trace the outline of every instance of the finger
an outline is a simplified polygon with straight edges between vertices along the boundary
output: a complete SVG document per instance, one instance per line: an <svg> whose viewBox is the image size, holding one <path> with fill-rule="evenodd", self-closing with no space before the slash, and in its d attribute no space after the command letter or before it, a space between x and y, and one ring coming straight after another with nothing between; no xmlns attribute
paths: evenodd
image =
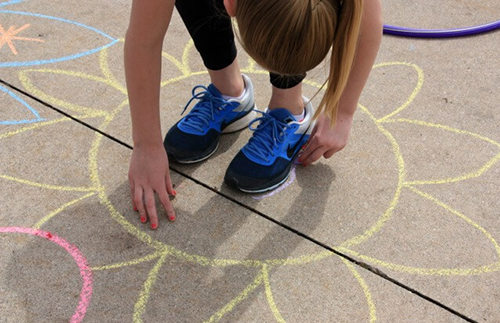
<svg viewBox="0 0 500 323"><path fill-rule="evenodd" d="M161 203L163 206L167 214L168 219L173 222L176 218L175 212L169 197L168 195L165 191L163 192L159 192L158 195L159 198Z"/></svg>
<svg viewBox="0 0 500 323"><path fill-rule="evenodd" d="M323 155L323 157L328 159L328 158L332 157L335 153L339 151L340 150L335 148L333 149L327 150Z"/></svg>
<svg viewBox="0 0 500 323"><path fill-rule="evenodd" d="M130 196L133 208L133 210L137 212L138 210L138 209L134 201L134 184L132 180L129 180L129 182Z"/></svg>
<svg viewBox="0 0 500 323"><path fill-rule="evenodd" d="M300 155L298 160L300 164L301 163L304 164L304 161L320 146L317 144L317 140L316 138L312 138L311 140L310 138L310 142L305 144L305 148L301 155Z"/></svg>
<svg viewBox="0 0 500 323"><path fill-rule="evenodd" d="M146 190L144 193L144 199L145 205L149 218L151 225L151 229L156 229L158 226L158 220L155 202L154 193L152 190Z"/></svg>
<svg viewBox="0 0 500 323"><path fill-rule="evenodd" d="M174 188L176 186L172 184L171 179L168 173L165 177L166 189L169 195L175 197L177 194Z"/></svg>
<svg viewBox="0 0 500 323"><path fill-rule="evenodd" d="M143 199L143 191L142 187L138 186L137 185L134 189L134 193L133 202L135 206L138 210L140 218L140 221L143 223L147 222L147 214L144 206Z"/></svg>
<svg viewBox="0 0 500 323"><path fill-rule="evenodd" d="M318 148L310 153L302 162L303 166L307 166L316 161L324 155L325 150L324 148L318 147Z"/></svg>

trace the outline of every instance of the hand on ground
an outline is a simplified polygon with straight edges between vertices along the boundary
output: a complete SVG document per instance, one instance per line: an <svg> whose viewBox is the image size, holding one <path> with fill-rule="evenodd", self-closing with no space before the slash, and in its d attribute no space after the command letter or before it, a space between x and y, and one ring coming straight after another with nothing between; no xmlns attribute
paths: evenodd
<svg viewBox="0 0 500 323"><path fill-rule="evenodd" d="M134 209L139 212L141 222L146 223L149 219L152 229L158 228L158 215L155 204L155 194L157 195L167 214L170 221L175 221L175 212L168 195L175 196L176 192L173 188L170 177L168 158L163 145L146 148L134 147L130 163L129 172L129 182L131 197Z"/></svg>

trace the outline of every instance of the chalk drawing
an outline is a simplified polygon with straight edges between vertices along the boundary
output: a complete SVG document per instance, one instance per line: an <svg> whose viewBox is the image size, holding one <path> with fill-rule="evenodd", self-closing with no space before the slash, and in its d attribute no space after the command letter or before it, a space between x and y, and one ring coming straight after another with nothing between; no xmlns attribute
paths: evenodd
<svg viewBox="0 0 500 323"><path fill-rule="evenodd" d="M260 260L211 259L206 257L187 253L167 245L153 238L134 224L125 219L114 207L108 198L104 188L100 182L98 168L98 151L101 144L102 136L97 134L89 152L89 166L91 186L86 188L59 187L62 189L88 192L85 196L69 202L50 213L34 226L39 227L44 225L55 216L61 213L65 208L75 204L86 198L97 194L102 205L107 208L111 216L128 232L132 234L156 251L149 255L129 261L107 265L95 266L94 270L105 270L135 265L143 262L156 261L156 263L145 281L135 306L133 322L142 322L142 317L146 310L148 301L157 276L167 257L172 257L197 264L201 266L215 266L219 267L234 266L253 267L262 268L272 266L302 266L332 256L331 252L325 252L293 258ZM20 74L20 79L24 87L45 101L67 109L83 116L99 116L105 118L99 128L105 130L114 119L128 104L125 86L119 83L112 73L107 63L108 49L102 49L99 60L102 76L97 76L75 71L49 69L33 70L23 70ZM50 73L56 75L64 75L93 81L114 88L123 93L125 99L111 112L103 111L90 107L83 107L61 100L39 90L29 77L33 73ZM235 306L248 296L250 292L262 284L265 276L262 272L253 284L251 284L234 300L221 309L210 321L216 321L226 313L233 310ZM185 68L179 69L182 76L162 82L164 86L194 75L207 74L203 71L192 72L186 64ZM16 178L8 177L9 179L28 184L57 190L58 187L31 182ZM267 295L269 306L276 317L279 310L273 306L274 302L268 290ZM178 61L173 65L187 62L188 51L184 50L182 62ZM10 135L14 135L24 130L20 129ZM172 57L164 53L163 58ZM193 47L189 44L186 48ZM260 70L255 72L261 74Z"/></svg>
<svg viewBox="0 0 500 323"><path fill-rule="evenodd" d="M33 119L13 120L0 120L0 125L13 125L17 124L34 123L46 120L42 118L41 118L38 112L25 101L16 94L11 91L8 89L0 85L0 91L7 93L9 96L18 102L28 110L34 117ZM6 110L4 107L4 112L5 114Z"/></svg>
<svg viewBox="0 0 500 323"><path fill-rule="evenodd" d="M295 181L296 175L295 168L296 170L296 165L292 165L292 166L289 177L286 182L281 185L275 189L265 194L253 197L252 198L256 200L260 200L273 196L282 191L288 187Z"/></svg>
<svg viewBox="0 0 500 323"><path fill-rule="evenodd" d="M9 0L11 1L2 2L0 3L0 7L2 7L14 4L22 3L25 0Z"/></svg>
<svg viewBox="0 0 500 323"><path fill-rule="evenodd" d="M73 25L87 29L100 35L107 39L109 42L106 44L96 48L88 50L78 53L66 56L56 58L25 61L17 61L5 62L7 61L0 62L0 67L22 67L40 65L44 64L48 64L70 60L79 58L96 53L117 43L119 39L116 39L108 35L101 31L89 26L80 23L65 19L41 14L18 11L4 10L0 10L0 14L18 15L46 19ZM54 48L54 51L57 52L57 48Z"/></svg>
<svg viewBox="0 0 500 323"><path fill-rule="evenodd" d="M269 279L269 272L268 267L265 263L262 267L262 273L265 289L266 297L267 299L272 312L277 322L282 323L286 322L285 321L278 308L274 300L274 299L271 286Z"/></svg>
<svg viewBox="0 0 500 323"><path fill-rule="evenodd" d="M333 247L375 266L417 275L454 276L465 276L480 275L500 271L500 262L496 259L487 264L469 268L421 268L392 263L361 254L353 250L355 246L365 243L381 231L384 226L389 224L404 189L447 211L450 216L459 218L479 232L490 242L500 258L500 248L494 236L485 227L426 192L422 187L460 181L480 177L494 167L500 159L500 143L482 135L426 121L397 118L402 111L409 108L423 87L424 81L424 74L421 68L414 64L403 62L391 62L375 65L374 69L396 66L409 68L415 71L418 79L414 89L406 102L390 113L377 119L364 104L359 105L360 112L366 114L390 145L396 165L397 182L386 210L373 220L371 226L362 233L347 240ZM222 267L234 266L258 268L259 272L251 282L233 299L219 309L205 322L216 322L232 311L237 310L237 306L259 288L263 289L269 308L277 322L285 322L284 318L275 299L276 290L269 278L269 273L273 268L281 266L293 266L300 270L307 270L307 265L333 256L331 252L325 251L291 258L258 260L252 259L241 260L212 258L194 254L181 250L156 239L137 222L132 223L117 210L109 198L100 178L98 163L99 150L102 143L102 135L96 133L89 152L89 176L91 183L88 187L65 187L53 186L17 178L4 174L0 178L32 186L42 187L48 189L75 191L85 193L81 197L66 203L42 218L34 227L48 225L53 218L60 215L65 208L79 203L88 197L95 196L113 219L126 231L154 250L144 257L116 263L94 266L92 270L107 270L136 265L145 262L152 262L153 266L144 282L134 307L133 323L142 322L159 274L168 259L172 258L203 267ZM108 64L108 56L109 46L100 48L99 63L102 75L91 75L81 71L50 69L32 69L20 71L20 80L24 87L42 99L83 117L100 117L99 129L106 131L118 114L127 107L126 87L114 76ZM396 137L384 125L390 123L413 124L431 128L438 128L463 137L463 140L473 139L479 140L499 150L498 154L477 170L455 177L435 180L407 181L407 172L404 159ZM30 77L34 73L60 75L98 83L102 86L113 88L123 95L123 101L110 111L94 107L84 107L58 98L40 90ZM207 71L192 71L189 62L189 53L194 48L191 40L186 46L180 60L165 52L161 55L180 71L178 76L161 81L163 87L197 75L206 75ZM351 263L341 260L359 284L366 300L369 316L369 322L375 322L377 317L375 303L367 283ZM27 125L23 128L0 136L0 140L5 140L19 133L43 127L63 120L52 120L34 125ZM267 72L258 69L254 62L250 61L241 71L248 74L266 74ZM321 84L306 79L305 84L320 88Z"/></svg>
<svg viewBox="0 0 500 323"><path fill-rule="evenodd" d="M18 52L14 45L14 40L21 41L19 40L25 41L44 42L44 40L40 39L15 36L24 30L30 27L30 24L26 24L23 26L16 29L16 26L10 26L6 31L0 23L0 51L6 43L14 55L18 55Z"/></svg>
<svg viewBox="0 0 500 323"><path fill-rule="evenodd" d="M80 299L77 308L70 321L70 323L77 323L82 321L85 315L92 296L93 282L92 272L88 265L87 260L78 248L59 236L49 232L37 229L18 227L0 227L0 233L21 233L40 237L55 243L66 250L73 258L78 266L83 283L82 284L82 288L80 294Z"/></svg>
<svg viewBox="0 0 500 323"><path fill-rule="evenodd" d="M262 270L256 277L254 281L247 286L237 297L232 300L227 304L220 310L218 312L211 316L209 320L205 321L205 323L209 323L218 322L225 314L229 313L234 310L237 305L246 299L247 299L250 294L262 284L263 280L263 275Z"/></svg>

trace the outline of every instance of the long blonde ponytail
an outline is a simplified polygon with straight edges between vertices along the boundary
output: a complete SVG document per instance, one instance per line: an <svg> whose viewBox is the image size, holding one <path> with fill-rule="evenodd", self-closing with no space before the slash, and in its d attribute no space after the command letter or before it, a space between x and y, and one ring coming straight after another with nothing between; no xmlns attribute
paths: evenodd
<svg viewBox="0 0 500 323"><path fill-rule="evenodd" d="M332 53L328 80L324 96L316 112L315 118L322 113L331 118L333 126L336 118L340 98L347 82L354 59L361 22L363 4L363 0L343 0L341 5L340 0L236 0L236 19L238 26L238 37L242 45L250 56L260 65L271 72L284 75L300 75L312 69L321 63L331 49Z"/></svg>
<svg viewBox="0 0 500 323"><path fill-rule="evenodd" d="M325 93L316 112L315 118L322 112L329 117L333 125L335 122L341 97L347 83L354 60L361 23L363 8L363 0L344 0L341 7L332 47L329 76L327 82Z"/></svg>

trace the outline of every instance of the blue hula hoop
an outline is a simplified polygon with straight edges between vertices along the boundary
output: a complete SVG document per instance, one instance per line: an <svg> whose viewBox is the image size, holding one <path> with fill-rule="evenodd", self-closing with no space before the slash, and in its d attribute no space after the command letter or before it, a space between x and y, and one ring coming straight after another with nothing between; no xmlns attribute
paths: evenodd
<svg viewBox="0 0 500 323"><path fill-rule="evenodd" d="M461 28L449 29L419 29L403 27L388 25L384 25L383 32L384 30L384 34L404 37L427 38L443 38L458 37L469 36L492 31L500 28L500 20L482 25Z"/></svg>

